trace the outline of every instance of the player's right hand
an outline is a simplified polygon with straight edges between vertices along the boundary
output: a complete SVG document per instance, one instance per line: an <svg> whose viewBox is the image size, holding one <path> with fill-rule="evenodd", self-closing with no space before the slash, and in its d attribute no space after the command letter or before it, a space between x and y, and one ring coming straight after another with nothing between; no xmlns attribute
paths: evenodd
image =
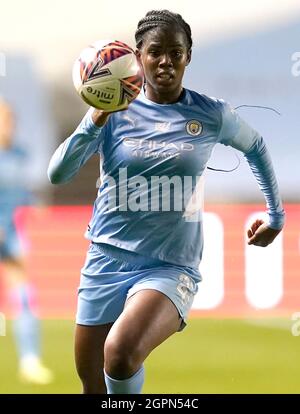
<svg viewBox="0 0 300 414"><path fill-rule="evenodd" d="M100 127L104 126L110 114L109 112L106 112L102 110L95 109L92 114L92 120L95 125L99 127Z"/></svg>
<svg viewBox="0 0 300 414"><path fill-rule="evenodd" d="M105 125L111 113L123 111L127 110L129 104L126 102L125 104L120 107L116 110L112 111L106 111L95 109L93 113L92 114L92 119L95 125L100 127Z"/></svg>

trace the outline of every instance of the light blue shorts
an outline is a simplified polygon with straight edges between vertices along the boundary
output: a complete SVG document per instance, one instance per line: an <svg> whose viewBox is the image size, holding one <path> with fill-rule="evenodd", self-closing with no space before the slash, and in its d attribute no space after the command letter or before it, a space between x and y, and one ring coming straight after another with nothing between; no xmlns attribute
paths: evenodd
<svg viewBox="0 0 300 414"><path fill-rule="evenodd" d="M197 284L201 279L199 271L185 266L175 265L112 246L107 244L91 243L89 248L84 266L81 273L80 286L78 290L78 301L76 323L83 325L99 325L114 322L122 312L127 299L140 290L151 289L162 292L174 303L183 322L181 329L185 326L187 316L198 288Z"/></svg>

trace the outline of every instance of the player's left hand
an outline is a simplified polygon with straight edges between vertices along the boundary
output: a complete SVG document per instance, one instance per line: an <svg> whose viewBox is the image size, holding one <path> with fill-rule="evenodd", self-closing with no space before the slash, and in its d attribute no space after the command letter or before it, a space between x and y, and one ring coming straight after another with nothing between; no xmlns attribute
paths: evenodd
<svg viewBox="0 0 300 414"><path fill-rule="evenodd" d="M263 220L257 219L251 226L247 231L248 239L249 237L248 244L249 245L254 245L262 247L265 247L272 243L276 236L282 231L270 228Z"/></svg>

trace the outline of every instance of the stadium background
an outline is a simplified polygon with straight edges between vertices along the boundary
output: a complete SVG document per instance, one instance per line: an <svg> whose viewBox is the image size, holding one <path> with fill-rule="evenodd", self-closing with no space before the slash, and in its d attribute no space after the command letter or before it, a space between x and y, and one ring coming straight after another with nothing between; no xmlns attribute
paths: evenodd
<svg viewBox="0 0 300 414"><path fill-rule="evenodd" d="M206 176L206 247L202 269L204 280L191 315L191 321L185 332L177 335L153 353L146 365L148 374L144 392L197 392L300 392L298 347L300 342L296 313L300 311L300 251L300 201L299 132L300 70L293 58L294 54L300 51L300 6L297 0L271 2L267 0L246 2L230 1L187 1L163 1L151 2L151 8L169 8L180 13L191 24L194 42L192 64L187 69L185 85L207 95L225 98L235 107L242 105L260 105L276 109L281 115L265 109L243 107L239 109L241 115L263 134L270 150L287 212L287 224L281 237L263 252L245 246L245 226L251 214L264 210L262 197L246 163L242 160L240 168L231 174L208 172ZM96 190L98 161L96 157L89 162L71 184L53 188L47 183L46 168L53 149L73 131L87 108L75 94L71 80L71 66L79 51L93 40L104 38L117 38L132 44L136 23L150 7L133 0L129 6L119 1L111 11L104 1L90 1L82 18L82 1L54 1L48 4L28 0L21 4L14 1L2 5L0 60L0 94L11 102L17 114L16 140L29 149L31 156L28 180L41 201L39 208L19 209L18 226L28 243L28 271L37 288L42 326L45 359L56 375L54 384L43 387L24 386L17 381L15 356L10 327L10 310L5 293L5 287L0 278L0 310L7 319L7 336L0 336L0 393L81 392L73 364L73 326L79 270L83 262L87 242L82 236L89 217ZM219 146L214 152L210 166L229 169L237 163L232 150ZM211 244L218 247L218 255L212 256Z"/></svg>

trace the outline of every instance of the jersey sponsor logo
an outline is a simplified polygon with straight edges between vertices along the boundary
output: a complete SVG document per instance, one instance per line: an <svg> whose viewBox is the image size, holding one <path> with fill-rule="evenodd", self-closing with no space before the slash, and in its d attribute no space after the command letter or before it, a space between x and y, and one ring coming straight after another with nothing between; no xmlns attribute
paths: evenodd
<svg viewBox="0 0 300 414"><path fill-rule="evenodd" d="M190 151L194 150L194 145L190 143L183 142L179 143L175 143L164 141L158 141L142 139L131 138L125 137L123 140L124 145L130 147L137 149L160 150L169 150L186 151Z"/></svg>
<svg viewBox="0 0 300 414"><path fill-rule="evenodd" d="M186 142L176 143L164 141L149 140L132 138L125 137L123 140L124 145L132 148L132 154L134 157L149 158L164 158L162 159L171 158L176 159L180 158L181 152L186 151L194 151L194 145Z"/></svg>
<svg viewBox="0 0 300 414"><path fill-rule="evenodd" d="M186 125L186 130L188 134L192 136L196 136L200 135L203 129L203 126L201 122L193 119L193 120L188 121Z"/></svg>

